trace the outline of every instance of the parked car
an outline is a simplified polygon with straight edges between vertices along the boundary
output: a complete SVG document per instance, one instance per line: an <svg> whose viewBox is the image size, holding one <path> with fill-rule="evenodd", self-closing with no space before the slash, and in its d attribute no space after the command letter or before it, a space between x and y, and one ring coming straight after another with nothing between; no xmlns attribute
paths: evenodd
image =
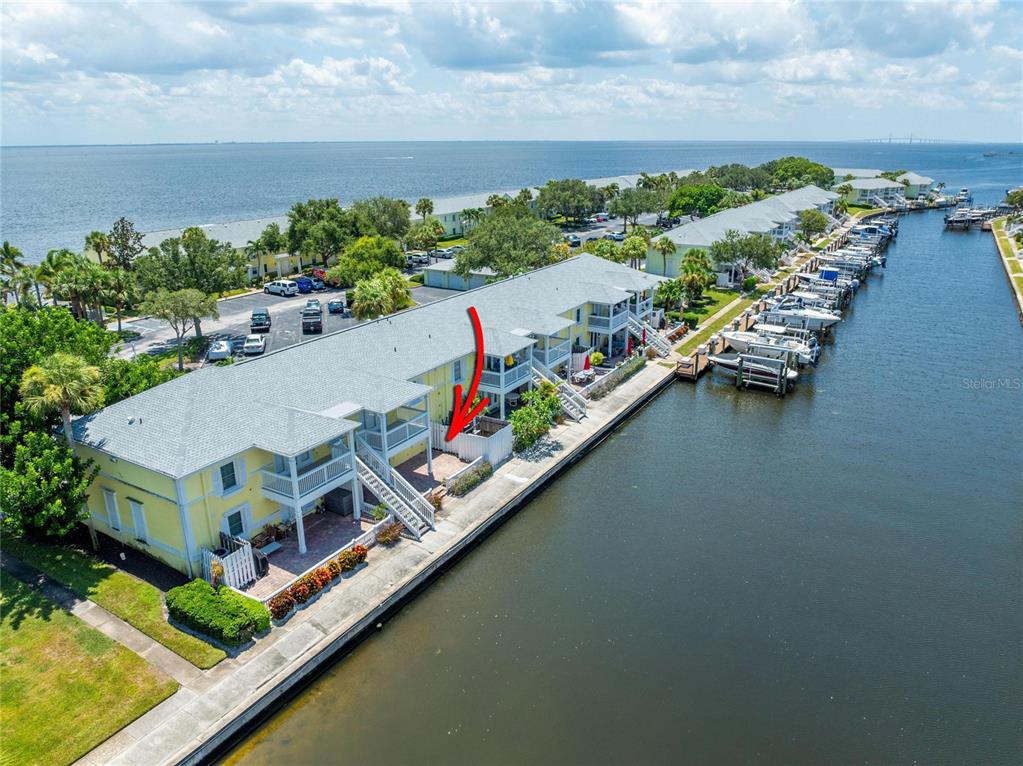
<svg viewBox="0 0 1023 766"><path fill-rule="evenodd" d="M226 340L215 340L210 346L207 353L207 361L216 361L226 359L232 356L232 344Z"/></svg>
<svg viewBox="0 0 1023 766"><path fill-rule="evenodd" d="M322 311L321 301L317 298L312 298L307 300L303 312L304 313L307 311L315 309L317 311Z"/></svg>
<svg viewBox="0 0 1023 766"><path fill-rule="evenodd" d="M250 332L268 332L271 328L271 319L270 312L266 309L254 309L251 314L250 323Z"/></svg>
<svg viewBox="0 0 1023 766"><path fill-rule="evenodd" d="M296 282L291 280L276 280L269 283L264 286L264 293L273 294L284 296L292 296L298 294L299 288Z"/></svg>
<svg viewBox="0 0 1023 766"><path fill-rule="evenodd" d="M327 288L327 286L323 280L319 278L314 276L309 278L312 283L312 287L313 291L325 291Z"/></svg>
<svg viewBox="0 0 1023 766"><path fill-rule="evenodd" d="M252 334L247 336L244 342L242 350L244 355L258 355L264 353L266 346L266 336Z"/></svg>
<svg viewBox="0 0 1023 766"><path fill-rule="evenodd" d="M620 242L624 241L625 235L621 232L608 232L603 235L604 239Z"/></svg>
<svg viewBox="0 0 1023 766"><path fill-rule="evenodd" d="M461 245L456 245L449 248L452 252L456 254L464 251L465 247Z"/></svg>
<svg viewBox="0 0 1023 766"><path fill-rule="evenodd" d="M582 243L580 237L574 234L570 234L565 236L565 240L571 248L579 247Z"/></svg>
<svg viewBox="0 0 1023 766"><path fill-rule="evenodd" d="M407 256L416 264L429 264L429 256L426 252L420 251L408 251Z"/></svg>
<svg viewBox="0 0 1023 766"><path fill-rule="evenodd" d="M295 283L299 292L305 294L313 292L313 283L311 279L307 277L299 277L295 279Z"/></svg>
<svg viewBox="0 0 1023 766"><path fill-rule="evenodd" d="M596 222L607 222L609 219L608 213L600 212L593 216Z"/></svg>
<svg viewBox="0 0 1023 766"><path fill-rule="evenodd" d="M346 310L346 306L344 301L340 299L335 299L328 302L328 312L331 314L345 314Z"/></svg>
<svg viewBox="0 0 1023 766"><path fill-rule="evenodd" d="M322 333L323 329L323 320L322 313L319 306L314 307L306 306L303 310L301 316L301 327L303 333Z"/></svg>

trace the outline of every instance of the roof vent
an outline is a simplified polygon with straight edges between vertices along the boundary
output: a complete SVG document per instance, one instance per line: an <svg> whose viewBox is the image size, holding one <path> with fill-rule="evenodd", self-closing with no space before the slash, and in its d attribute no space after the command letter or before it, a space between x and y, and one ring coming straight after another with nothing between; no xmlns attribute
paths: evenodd
<svg viewBox="0 0 1023 766"><path fill-rule="evenodd" d="M129 425L137 423L141 425L142 421L141 417L136 418L134 415L129 416L127 421Z"/></svg>

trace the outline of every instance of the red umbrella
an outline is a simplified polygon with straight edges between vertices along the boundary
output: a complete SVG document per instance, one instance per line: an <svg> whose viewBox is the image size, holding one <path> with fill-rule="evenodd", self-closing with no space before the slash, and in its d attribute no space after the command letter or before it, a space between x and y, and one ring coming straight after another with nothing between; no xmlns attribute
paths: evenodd
<svg viewBox="0 0 1023 766"><path fill-rule="evenodd" d="M590 358L588 354L584 359L583 370L589 370L590 368Z"/></svg>
<svg viewBox="0 0 1023 766"><path fill-rule="evenodd" d="M647 340L646 339L646 329L647 328L643 327L642 334L642 345L646 345ZM630 336L630 340L631 342L631 338Z"/></svg>
<svg viewBox="0 0 1023 766"><path fill-rule="evenodd" d="M633 349L633 344L632 337L630 334L627 339L627 343L626 356L631 356Z"/></svg>

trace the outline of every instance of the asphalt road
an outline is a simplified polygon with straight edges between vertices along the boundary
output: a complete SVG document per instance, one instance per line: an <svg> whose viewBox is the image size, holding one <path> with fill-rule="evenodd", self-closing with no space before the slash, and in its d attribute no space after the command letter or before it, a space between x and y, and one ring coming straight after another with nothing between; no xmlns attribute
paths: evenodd
<svg viewBox="0 0 1023 766"><path fill-rule="evenodd" d="M328 314L327 303L335 297L343 297L345 290L329 289L323 292L286 297L262 293L257 293L225 299L218 303L220 319L204 321L202 325L203 334L213 339L228 339L236 348L236 358L241 361L240 348L246 335L250 334L249 322L253 309L267 308L271 315L271 330L265 334L267 339L266 351L275 350L306 341L359 324L359 320L338 314ZM176 339L169 325L161 320L150 318L144 318L123 324L123 329L138 331L142 338L125 344L119 355L127 358L146 353L158 353L175 348ZM308 298L319 298L323 307L324 327L322 333L302 333L300 314ZM428 287L419 287L411 291L413 299L421 306L458 292Z"/></svg>

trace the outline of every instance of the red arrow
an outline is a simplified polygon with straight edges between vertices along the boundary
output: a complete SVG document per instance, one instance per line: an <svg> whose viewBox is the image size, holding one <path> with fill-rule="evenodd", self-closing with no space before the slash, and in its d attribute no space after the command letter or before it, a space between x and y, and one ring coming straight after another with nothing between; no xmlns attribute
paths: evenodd
<svg viewBox="0 0 1023 766"><path fill-rule="evenodd" d="M472 325L475 339L476 351L475 367L471 384L466 395L462 399L462 387L459 383L454 386L454 401L450 425L446 435L446 441L451 441L459 435L467 424L473 419L489 404L489 398L484 398L474 407L470 406L476 395L483 367L484 345L481 323L475 307L469 307L467 311Z"/></svg>

